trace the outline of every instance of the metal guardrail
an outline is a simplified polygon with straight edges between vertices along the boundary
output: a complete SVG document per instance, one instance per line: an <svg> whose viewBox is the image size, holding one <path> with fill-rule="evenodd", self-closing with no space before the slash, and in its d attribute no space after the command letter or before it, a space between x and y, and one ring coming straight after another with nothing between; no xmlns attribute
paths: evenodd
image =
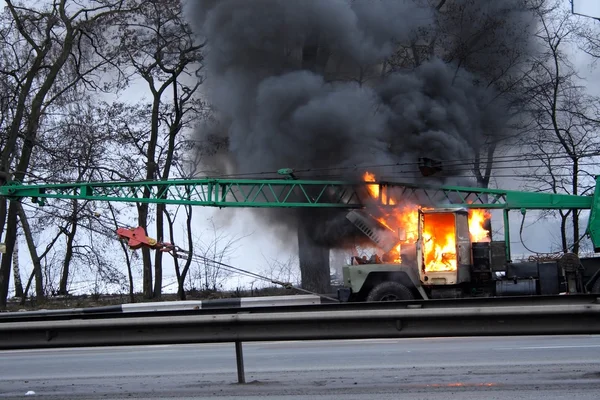
<svg viewBox="0 0 600 400"><path fill-rule="evenodd" d="M172 301L152 302L130 303L106 306L65 309L50 309L31 311L24 311L0 313L0 322L8 320L39 318L49 319L56 318L71 318L75 316L96 315L103 317L112 314L129 313L127 314L166 312L178 312L225 309L229 310L238 308L287 307L303 306L321 304L322 300L319 295L290 295L286 296L272 296L199 300Z"/></svg>
<svg viewBox="0 0 600 400"><path fill-rule="evenodd" d="M318 311L382 310L403 308L412 309L430 309L476 307L534 306L553 305L571 305L600 304L600 296L596 294L576 294L572 295L491 297L447 299L414 300L395 302L348 303L337 303L311 295L273 296L264 297L225 299L140 303L84 308L10 312L0 313L0 322L31 320L42 321L71 319L75 317L85 319L95 319L111 317L123 317L146 316L150 313L154 316L164 315L168 316L185 315L207 315L230 313L241 307L247 312L256 313Z"/></svg>
<svg viewBox="0 0 600 400"><path fill-rule="evenodd" d="M110 318L85 320L9 322L0 323L0 349L48 348L65 347L197 343L260 341L392 338L436 337L501 335L600 334L600 304L587 305L539 306L484 308L368 310L364 311L322 311L287 313L262 313L256 314L241 312L218 315L153 316L122 318Z"/></svg>
<svg viewBox="0 0 600 400"><path fill-rule="evenodd" d="M468 301L456 302L454 307L421 307L413 302L353 304L345 310L343 304L300 306L295 313L284 307L221 310L216 314L170 312L114 315L103 318L86 318L76 317L65 320L48 320L33 318L25 321L9 320L0 323L0 349L53 348L68 347L168 344L235 342L238 367L238 381L244 382L242 342L255 341L400 338L430 337L530 335L600 334L600 304L595 296L562 296L561 304L545 305L531 305L515 304L496 306L470 306Z"/></svg>

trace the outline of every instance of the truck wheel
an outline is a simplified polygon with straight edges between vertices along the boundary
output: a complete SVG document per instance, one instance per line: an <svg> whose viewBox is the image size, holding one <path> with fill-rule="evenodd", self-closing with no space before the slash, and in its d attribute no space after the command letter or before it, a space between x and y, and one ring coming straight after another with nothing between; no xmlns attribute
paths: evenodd
<svg viewBox="0 0 600 400"><path fill-rule="evenodd" d="M376 286L372 289L367 297L367 302L392 301L405 300L409 300L414 299L412 292L405 286L399 283L391 281L387 281L389 282L384 282Z"/></svg>

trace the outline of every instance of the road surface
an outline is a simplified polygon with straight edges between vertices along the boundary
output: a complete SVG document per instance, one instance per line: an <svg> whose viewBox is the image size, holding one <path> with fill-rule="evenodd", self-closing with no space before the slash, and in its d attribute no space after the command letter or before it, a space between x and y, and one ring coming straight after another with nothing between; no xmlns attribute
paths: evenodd
<svg viewBox="0 0 600 400"><path fill-rule="evenodd" d="M43 350L0 351L0 398L89 399L209 399L315 399L319 400L392 399L458 399L473 400L496 399L539 399L548 400L570 398L581 400L600 398L600 336L560 337L452 338L260 343L244 343L244 353L247 385L237 385L234 344L154 346Z"/></svg>

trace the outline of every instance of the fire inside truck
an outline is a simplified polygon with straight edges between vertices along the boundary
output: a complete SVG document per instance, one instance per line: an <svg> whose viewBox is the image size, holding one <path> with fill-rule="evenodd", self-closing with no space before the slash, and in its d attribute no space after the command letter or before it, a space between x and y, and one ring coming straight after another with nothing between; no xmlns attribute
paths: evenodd
<svg viewBox="0 0 600 400"><path fill-rule="evenodd" d="M379 251L369 258L354 256L351 264L343 268L343 288L337 292L341 301L383 301L438 298L481 297L517 295L536 295L568 293L600 292L600 281L598 277L600 262L597 258L579 258L576 254L568 253L552 260L512 263L507 252L507 240L493 241L491 233L491 213L482 209L420 207L415 204L402 204L389 193L381 192L381 185L367 184L368 191L373 198L380 199L389 207L377 209L376 217L367 209L350 211L346 216L357 228L370 238ZM374 174L364 173L365 182L376 182Z"/></svg>

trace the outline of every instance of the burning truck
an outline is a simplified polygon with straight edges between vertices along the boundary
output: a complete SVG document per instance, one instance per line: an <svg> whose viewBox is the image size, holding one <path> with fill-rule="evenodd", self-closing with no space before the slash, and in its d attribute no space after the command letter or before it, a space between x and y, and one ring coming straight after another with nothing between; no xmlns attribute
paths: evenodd
<svg viewBox="0 0 600 400"><path fill-rule="evenodd" d="M427 208L401 204L386 193L379 193L379 185L366 185L371 197L381 198L392 207L372 213L367 210L352 210L345 217L374 243L379 252L370 258L354 256L350 265L343 267L343 287L337 291L341 301L390 301L420 298L424 299L521 295L536 295L585 292L581 284L582 265L579 259L570 261L570 254L551 262L535 262L513 263L507 261L505 241L493 241L491 233L491 216L486 210L447 208ZM368 182L375 182L375 177L367 172L363 178Z"/></svg>

